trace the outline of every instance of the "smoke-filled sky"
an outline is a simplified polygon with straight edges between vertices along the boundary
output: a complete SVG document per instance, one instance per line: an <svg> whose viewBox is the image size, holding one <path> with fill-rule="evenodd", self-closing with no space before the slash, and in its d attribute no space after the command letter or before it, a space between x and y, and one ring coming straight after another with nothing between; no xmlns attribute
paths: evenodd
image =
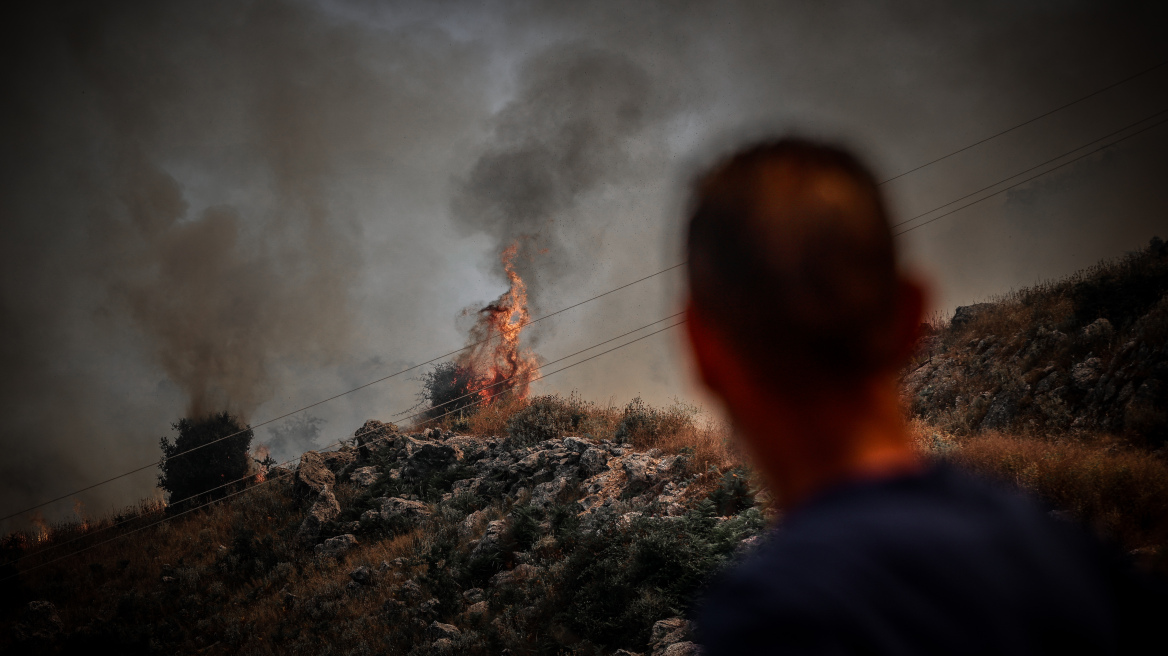
<svg viewBox="0 0 1168 656"><path fill-rule="evenodd" d="M229 408L254 424L458 347L466 341L466 309L480 307L506 288L498 254L515 240L535 317L679 262L679 218L688 178L726 149L752 136L792 130L851 143L887 179L1168 59L1167 16L1152 3L1028 2L588 2L199 2L59 2L4 23L1 114L0 391L0 516L154 460L171 422L188 413ZM1168 237L1168 124L899 238L905 262L932 282L934 308L941 312L1140 248L1155 234ZM906 219L1168 108L1168 66L885 186L896 214ZM666 333L535 384L537 391L579 392L600 402L702 400L689 378L677 333ZM548 360L674 313L682 292L678 270L531 327L528 340ZM388 419L416 402L417 376L405 375L313 409L307 416L256 430L281 458L350 434L367 418ZM154 493L154 470L76 496L88 512L99 513ZM51 520L69 517L72 499L44 511Z"/></svg>

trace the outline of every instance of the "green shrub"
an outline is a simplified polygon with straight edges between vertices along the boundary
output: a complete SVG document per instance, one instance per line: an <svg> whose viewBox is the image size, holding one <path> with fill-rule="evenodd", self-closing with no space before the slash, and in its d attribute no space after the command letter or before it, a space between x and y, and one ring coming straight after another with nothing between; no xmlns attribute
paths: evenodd
<svg viewBox="0 0 1168 656"><path fill-rule="evenodd" d="M574 394L566 399L557 394L533 397L523 409L511 416L507 424L508 435L517 444L533 444L546 440L559 438L572 432L580 430L588 415L589 405L582 401Z"/></svg>
<svg viewBox="0 0 1168 656"><path fill-rule="evenodd" d="M171 425L179 434L172 443L166 436L159 439L163 454L158 481L159 487L170 494L170 511L180 511L208 500L222 498L234 489L236 485L223 486L247 476L252 461L248 453L253 436L252 430L226 411L199 419L184 418Z"/></svg>
<svg viewBox="0 0 1168 656"><path fill-rule="evenodd" d="M743 467L737 467L725 472L717 488L710 493L709 498L720 515L734 515L745 509L753 507L755 503L755 498L749 487L749 474Z"/></svg>

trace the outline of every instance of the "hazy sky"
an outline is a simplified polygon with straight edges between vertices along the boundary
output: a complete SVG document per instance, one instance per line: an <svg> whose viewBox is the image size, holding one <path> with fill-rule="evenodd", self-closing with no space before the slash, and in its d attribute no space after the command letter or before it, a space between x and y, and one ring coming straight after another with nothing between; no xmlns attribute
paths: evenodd
<svg viewBox="0 0 1168 656"><path fill-rule="evenodd" d="M490 301L504 289L498 252L516 238L538 316L678 262L678 217L689 176L728 148L752 136L792 130L851 143L886 179L1168 59L1165 14L1151 3L1025 2L705 2L203 2L62 2L5 25L0 116L2 316L0 515L158 458L158 440L184 412L226 407L258 422L463 345L467 326L462 310ZM1155 234L1168 237L1168 124L899 238L905 261L931 282L934 308L941 312L1140 248ZM1168 66L1073 107L885 186L897 216L912 217L1168 108ZM536 383L537 391L578 391L594 401L697 399L674 331ZM533 326L529 344L551 360L677 311L681 276L674 272ZM366 418L387 419L414 404L418 381L409 374L313 409L319 444L351 434ZM101 512L153 493L154 470L77 496L90 512ZM69 516L72 499L45 511L49 519ZM310 442L290 439L281 457Z"/></svg>

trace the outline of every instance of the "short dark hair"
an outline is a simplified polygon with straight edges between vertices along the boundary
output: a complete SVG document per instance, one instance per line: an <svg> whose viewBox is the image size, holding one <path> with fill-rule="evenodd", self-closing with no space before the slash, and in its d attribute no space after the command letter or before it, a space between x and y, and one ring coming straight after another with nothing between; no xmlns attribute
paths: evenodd
<svg viewBox="0 0 1168 656"><path fill-rule="evenodd" d="M802 385L808 375L828 381L857 380L891 365L896 356L893 335L900 281L886 206L873 175L855 156L836 146L790 137L757 143L735 153L698 179L691 202L687 240L689 284L693 305L730 340L762 379L782 384L782 377Z"/></svg>

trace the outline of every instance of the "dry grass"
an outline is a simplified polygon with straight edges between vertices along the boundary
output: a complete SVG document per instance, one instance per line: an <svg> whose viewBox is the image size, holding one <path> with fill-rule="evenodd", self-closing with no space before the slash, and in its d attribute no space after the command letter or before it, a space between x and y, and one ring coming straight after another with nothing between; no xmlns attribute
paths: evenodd
<svg viewBox="0 0 1168 656"><path fill-rule="evenodd" d="M469 435L505 437L516 432L516 417L534 403L554 406L550 409L566 416L577 415L573 428L558 427L554 432L559 436L574 435L587 436L593 439L630 443L637 450L658 449L667 454L689 454L694 471L701 472L711 469L723 470L745 465L745 457L735 448L731 428L697 407L678 401L664 408L654 408L636 399L623 407L615 405L611 400L606 404L584 401L575 395L564 397L553 395L521 399L505 397L466 416L451 416L419 424L416 429L435 427Z"/></svg>
<svg viewBox="0 0 1168 656"><path fill-rule="evenodd" d="M1160 556L1152 563L1157 569L1168 570L1163 547L1168 541L1168 463L1141 450L1125 446L1123 440L1107 435L1088 435L1050 439L990 432L968 436L947 434L921 420L914 420L912 426L918 445L927 452L959 464L971 470L1015 485L1036 495L1054 508L1071 513L1075 518L1129 549Z"/></svg>

